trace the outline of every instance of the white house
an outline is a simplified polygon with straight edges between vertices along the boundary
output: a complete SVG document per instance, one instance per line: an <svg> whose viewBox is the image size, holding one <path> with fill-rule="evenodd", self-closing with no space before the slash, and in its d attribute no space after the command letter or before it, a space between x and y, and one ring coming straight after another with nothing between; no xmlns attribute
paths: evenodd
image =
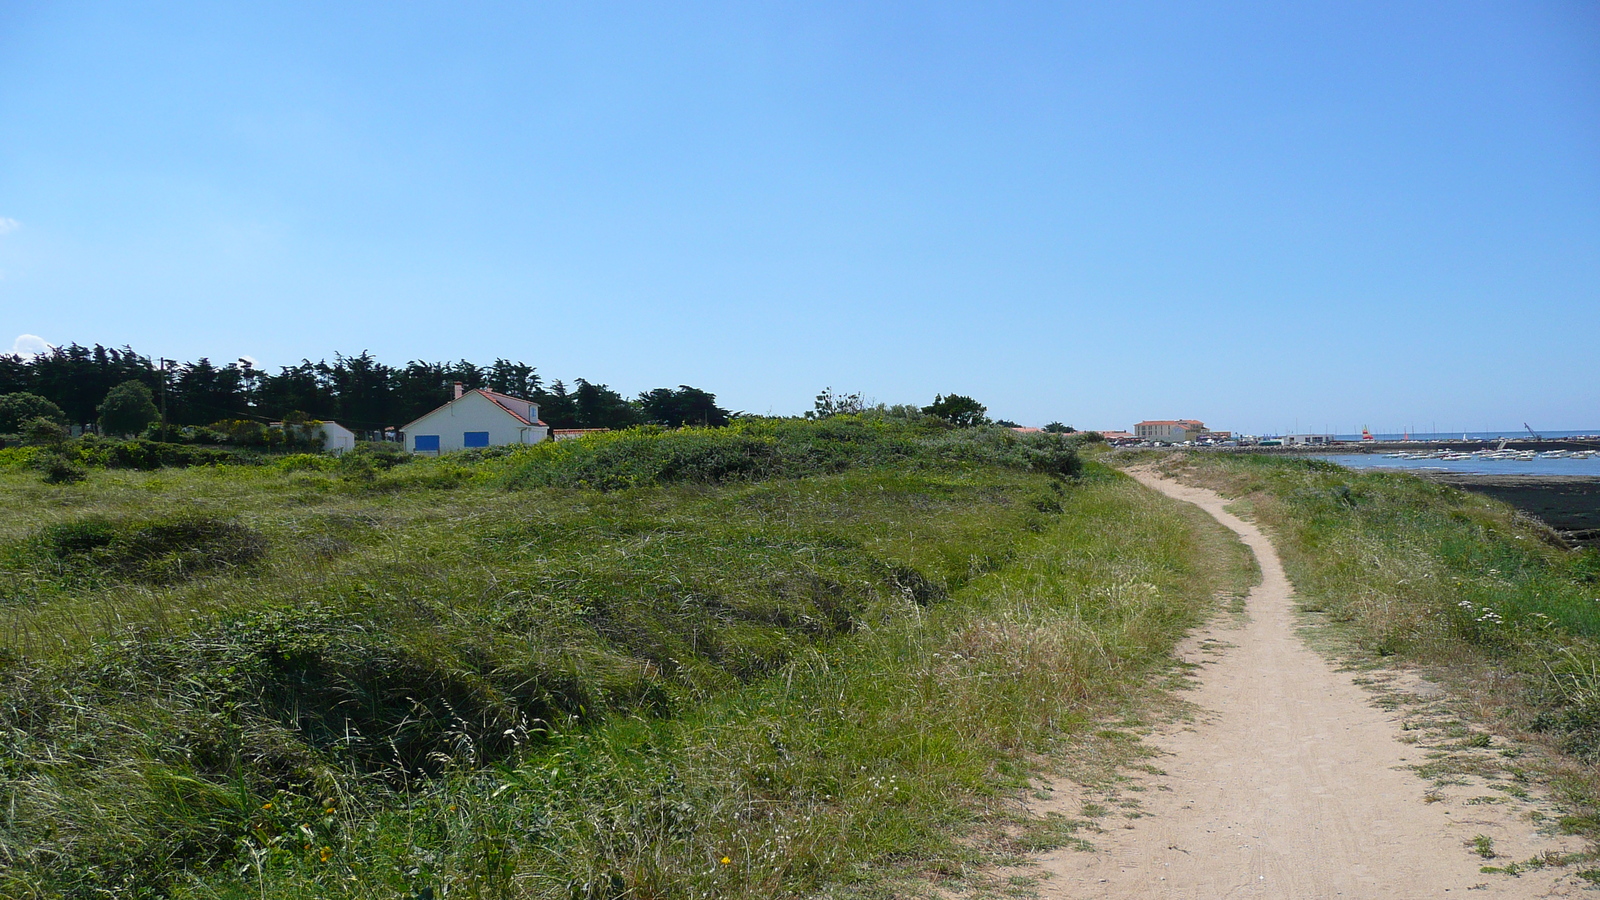
<svg viewBox="0 0 1600 900"><path fill-rule="evenodd" d="M455 387L455 399L403 427L407 449L420 453L438 453L464 449L519 444L535 444L548 439L549 427L539 419L538 404L482 388L466 392L458 382Z"/></svg>
<svg viewBox="0 0 1600 900"><path fill-rule="evenodd" d="M338 454L355 449L356 436L354 432L336 422L326 421L319 423L323 438L323 451Z"/></svg>

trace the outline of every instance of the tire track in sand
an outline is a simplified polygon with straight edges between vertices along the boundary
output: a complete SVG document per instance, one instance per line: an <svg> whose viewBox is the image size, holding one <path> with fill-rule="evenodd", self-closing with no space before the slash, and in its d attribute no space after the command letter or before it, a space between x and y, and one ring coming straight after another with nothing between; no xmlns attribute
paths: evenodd
<svg viewBox="0 0 1600 900"><path fill-rule="evenodd" d="M1138 481L1171 497L1196 504L1238 535L1259 560L1263 580L1248 596L1246 622L1217 622L1188 640L1186 657L1199 663L1199 686L1187 698L1199 709L1193 723L1162 729L1148 739L1161 771L1142 794L1139 819L1102 818L1093 851L1059 850L1036 860L1050 875L1039 887L1045 898L1428 898L1458 896L1523 898L1577 896L1587 886L1569 869L1545 868L1514 877L1479 872L1485 861L1471 851L1477 835L1492 837L1497 865L1580 848L1578 840L1539 833L1524 803L1507 798L1483 805L1437 801L1440 794L1407 767L1423 763L1427 748L1401 742L1400 716L1376 708L1373 696L1310 649L1297 634L1291 587L1271 544L1257 527L1225 511L1221 496L1136 470ZM1057 810L1085 794L1075 786L1059 784Z"/></svg>

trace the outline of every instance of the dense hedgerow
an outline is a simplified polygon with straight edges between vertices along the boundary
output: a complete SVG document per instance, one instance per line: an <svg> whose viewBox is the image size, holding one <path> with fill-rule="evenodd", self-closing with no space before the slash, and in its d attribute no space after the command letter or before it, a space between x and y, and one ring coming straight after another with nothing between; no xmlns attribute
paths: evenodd
<svg viewBox="0 0 1600 900"><path fill-rule="evenodd" d="M203 447L138 439L124 440L87 435L65 441L54 447L25 446L0 449L0 468L30 466L44 470L56 465L68 465L80 468L121 469L151 471L161 468L177 468L204 465L249 464L257 462L259 457L254 452L210 447Z"/></svg>
<svg viewBox="0 0 1600 900"><path fill-rule="evenodd" d="M238 463L251 457L238 451L144 440L108 440L104 439L80 440L73 455L79 462L93 466L148 471L166 467L183 467L201 465Z"/></svg>

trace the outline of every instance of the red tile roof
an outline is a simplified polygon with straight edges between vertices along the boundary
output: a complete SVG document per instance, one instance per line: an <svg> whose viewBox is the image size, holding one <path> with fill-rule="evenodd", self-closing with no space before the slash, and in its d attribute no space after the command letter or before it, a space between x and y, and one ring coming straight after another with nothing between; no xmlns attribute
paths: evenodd
<svg viewBox="0 0 1600 900"><path fill-rule="evenodd" d="M479 393L524 425L549 427L542 420L531 420L508 405L507 400L519 404L534 404L530 401L486 389L475 389L462 394ZM457 398L446 402L440 407L409 423L404 427L407 428L424 418L462 399Z"/></svg>
<svg viewBox="0 0 1600 900"><path fill-rule="evenodd" d="M525 416L515 411L506 401L512 401L521 404L529 404L533 402L485 389L476 389L476 393L483 395L524 424L529 425L545 425L542 421L530 420Z"/></svg>

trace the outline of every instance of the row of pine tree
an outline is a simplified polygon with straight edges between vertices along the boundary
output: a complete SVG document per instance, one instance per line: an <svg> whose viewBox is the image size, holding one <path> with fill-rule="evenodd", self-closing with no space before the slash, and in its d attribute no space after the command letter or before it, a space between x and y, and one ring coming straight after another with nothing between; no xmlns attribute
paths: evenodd
<svg viewBox="0 0 1600 900"><path fill-rule="evenodd" d="M621 427L637 424L726 424L730 413L716 405L715 395L694 387L658 388L628 399L605 384L576 379L569 385L559 380L546 383L533 366L500 358L485 366L463 360L451 363L412 361L400 366L386 365L367 353L282 367L274 374L242 360L218 366L205 357L192 362L159 362L130 348L84 347L75 343L35 356L0 355L0 395L31 393L54 403L72 424L87 425L97 421L99 407L114 387L131 381L145 384L158 401L164 401L170 424L201 426L230 420L279 421L296 416L337 421L360 432L401 426L450 400L457 381L468 389L485 388L539 402L542 420L556 428Z"/></svg>

